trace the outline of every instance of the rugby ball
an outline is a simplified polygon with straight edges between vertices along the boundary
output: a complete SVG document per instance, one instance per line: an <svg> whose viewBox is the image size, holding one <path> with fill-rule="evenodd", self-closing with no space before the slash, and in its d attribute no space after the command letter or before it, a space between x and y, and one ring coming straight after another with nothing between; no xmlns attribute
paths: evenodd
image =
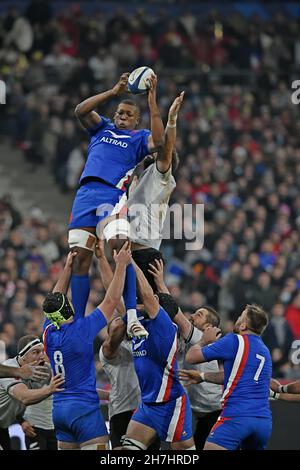
<svg viewBox="0 0 300 470"><path fill-rule="evenodd" d="M149 87L148 81L150 77L154 72L151 68L146 66L142 66L132 71L128 79L128 89L131 93L135 94L139 94L146 93Z"/></svg>

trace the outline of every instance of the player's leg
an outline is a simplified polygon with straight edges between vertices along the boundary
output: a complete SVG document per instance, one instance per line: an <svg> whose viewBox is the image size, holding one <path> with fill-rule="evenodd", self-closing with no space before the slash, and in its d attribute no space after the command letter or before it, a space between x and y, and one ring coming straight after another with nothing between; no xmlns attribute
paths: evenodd
<svg viewBox="0 0 300 470"><path fill-rule="evenodd" d="M243 440L241 447L242 450L265 450L268 442L270 438L272 430L272 420L268 418L246 418L252 422L252 428L253 432L250 436Z"/></svg>
<svg viewBox="0 0 300 470"><path fill-rule="evenodd" d="M172 400L165 406L167 410L167 418L166 422L167 428L166 441L171 442L171 450L195 450L192 428L192 413L188 396L185 392L183 395L174 400Z"/></svg>
<svg viewBox="0 0 300 470"><path fill-rule="evenodd" d="M248 418L244 417L235 417L233 418L220 416L215 424L212 428L204 446L204 450L238 450L240 447L242 441L252 432L249 427Z"/></svg>
<svg viewBox="0 0 300 470"><path fill-rule="evenodd" d="M136 420L131 420L129 424L127 429L126 434L123 439L122 446L122 450L146 450L150 445L156 438L157 434L155 430L151 427L147 425L140 422L134 421Z"/></svg>
<svg viewBox="0 0 300 470"><path fill-rule="evenodd" d="M66 442L58 440L58 450L80 450L80 449L79 445L75 442Z"/></svg>
<svg viewBox="0 0 300 470"><path fill-rule="evenodd" d="M80 450L108 450L109 448L109 440L108 436L102 436L97 438L91 439L80 444Z"/></svg>
<svg viewBox="0 0 300 470"><path fill-rule="evenodd" d="M79 229L71 229L69 232L69 245L71 249L77 252L77 255L74 260L72 275L71 280L72 302L74 306L75 314L80 316L84 316L87 303L90 291L89 269L93 255L96 239L94 227L84 227Z"/></svg>
<svg viewBox="0 0 300 470"><path fill-rule="evenodd" d="M215 450L213 451L220 450L228 450L228 449L214 443L206 441L205 445L203 450Z"/></svg>
<svg viewBox="0 0 300 470"><path fill-rule="evenodd" d="M123 296L126 308L127 326L127 334L131 337L135 337L139 338L148 336L148 333L138 320L136 310L136 276L134 268L132 264L129 264L126 269L126 275ZM130 230L130 225L126 217L126 212L122 214L114 214L109 218L100 235L106 239L112 252L121 248L125 242L129 240Z"/></svg>
<svg viewBox="0 0 300 470"><path fill-rule="evenodd" d="M118 450L122 447L121 439L126 433L127 428L133 413L133 409L132 411L128 411L116 414L111 417L110 422L110 438L112 450Z"/></svg>

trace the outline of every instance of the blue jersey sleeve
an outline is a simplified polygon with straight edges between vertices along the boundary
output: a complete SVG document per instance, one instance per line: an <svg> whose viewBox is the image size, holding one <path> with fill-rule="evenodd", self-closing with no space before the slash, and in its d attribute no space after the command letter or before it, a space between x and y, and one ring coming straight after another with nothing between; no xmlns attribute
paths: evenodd
<svg viewBox="0 0 300 470"><path fill-rule="evenodd" d="M107 325L107 321L105 317L101 311L97 307L91 314L84 318L80 318L76 321L77 329L79 330L79 334L85 338L88 342L92 342L98 333Z"/></svg>
<svg viewBox="0 0 300 470"><path fill-rule="evenodd" d="M162 338L166 338L175 335L173 334L177 332L177 327L171 320L169 316L166 312L161 306L157 315L154 319L151 320L152 324L152 327L154 327L158 336Z"/></svg>
<svg viewBox="0 0 300 470"><path fill-rule="evenodd" d="M238 345L238 342L235 334L230 333L225 336L216 342L202 348L201 350L204 357L207 362L214 360L226 360L230 359L235 358Z"/></svg>
<svg viewBox="0 0 300 470"><path fill-rule="evenodd" d="M94 136L99 129L104 128L109 124L111 124L111 123L110 119L106 118L102 115L100 116L101 120L98 124L91 128L87 129L87 130L90 135L90 136Z"/></svg>
<svg viewBox="0 0 300 470"><path fill-rule="evenodd" d="M142 134L141 142L140 146L139 151L137 154L137 158L136 163L137 164L142 161L145 157L145 156L149 155L148 140L149 137L151 133L148 129L144 129L140 131Z"/></svg>

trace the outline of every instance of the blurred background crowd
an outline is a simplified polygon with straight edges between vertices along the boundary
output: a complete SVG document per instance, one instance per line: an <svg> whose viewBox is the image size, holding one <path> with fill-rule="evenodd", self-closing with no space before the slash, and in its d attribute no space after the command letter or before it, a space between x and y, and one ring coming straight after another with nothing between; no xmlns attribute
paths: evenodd
<svg viewBox="0 0 300 470"><path fill-rule="evenodd" d="M7 104L0 107L0 138L21 152L31 173L41 166L48 167L50 191L74 192L86 157L87 137L76 122L73 112L76 104L91 95L112 87L121 73L142 65L152 66L158 76L158 103L165 123L169 105L180 90L187 91L179 118L177 148L181 163L176 175L177 185L171 204L205 204L205 236L203 249L186 251L186 239L165 240L162 246L165 259L167 285L187 315L203 304L211 304L221 313L224 331L229 331L244 305L253 302L263 305L271 319L263 338L272 352L275 378L300 378L300 368L291 361L292 342L300 338L300 123L298 106L291 103L291 84L299 72L300 58L299 18L279 11L265 19L257 14L246 16L237 10L227 16L216 10L199 13L183 7L179 16L163 7L151 13L136 6L130 15L116 5L111 11L96 7L91 13L82 5L70 3L68 8L56 11L50 2L34 0L21 10L17 3L0 14L0 76L7 84ZM7 356L15 356L17 339L23 334L41 334L41 303L60 273L68 250L66 229L37 209L28 214L20 213L14 202L13 193L0 199L0 340L5 342ZM87 311L92 310L104 296L95 261L91 272L92 289ZM137 97L142 111L142 127L149 127L146 97ZM195 226L195 212L182 217L186 233ZM112 117L116 102L110 102L101 112ZM70 207L66 207L66 223ZM94 350L99 351L100 339Z"/></svg>

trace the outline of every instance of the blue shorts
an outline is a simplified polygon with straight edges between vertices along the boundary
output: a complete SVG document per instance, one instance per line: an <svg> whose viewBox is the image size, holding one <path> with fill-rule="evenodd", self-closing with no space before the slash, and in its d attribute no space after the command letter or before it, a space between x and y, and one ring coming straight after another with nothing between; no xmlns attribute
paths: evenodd
<svg viewBox="0 0 300 470"><path fill-rule="evenodd" d="M74 200L69 223L69 229L85 227L96 227L101 220L110 215L115 205L118 203L124 192L118 189L100 182L88 182L80 187L77 192Z"/></svg>
<svg viewBox="0 0 300 470"><path fill-rule="evenodd" d="M64 442L72 442L80 444L95 438L108 435L106 426L98 404L89 404L76 401L67 401L63 403L61 402L53 405L53 422L55 427L57 440Z"/></svg>
<svg viewBox="0 0 300 470"><path fill-rule="evenodd" d="M150 427L156 431L161 441L174 442L184 441L192 437L192 415L188 395L184 394L180 397L162 404L149 404L141 403L140 405L132 417L133 420Z"/></svg>
<svg viewBox="0 0 300 470"><path fill-rule="evenodd" d="M220 416L211 431L206 441L216 444L229 450L236 450L240 449L247 450L265 450L272 431L272 418L244 417L226 417Z"/></svg>

